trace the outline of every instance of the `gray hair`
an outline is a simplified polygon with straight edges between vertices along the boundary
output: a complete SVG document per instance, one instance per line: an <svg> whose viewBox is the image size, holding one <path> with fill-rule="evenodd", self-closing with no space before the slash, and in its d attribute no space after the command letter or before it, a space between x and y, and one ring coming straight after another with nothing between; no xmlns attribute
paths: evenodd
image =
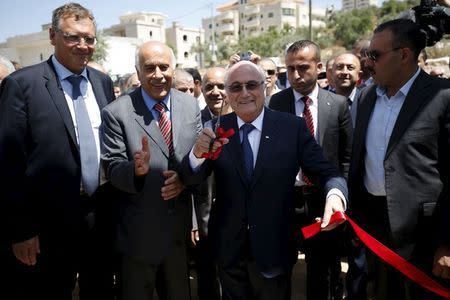
<svg viewBox="0 0 450 300"><path fill-rule="evenodd" d="M260 80L265 82L266 76L265 71L259 66L251 62L247 61L240 61L232 66L226 70L224 81L225 82L225 86L228 86L229 84L229 78L231 74L232 73L242 66L246 65L251 67L255 69L258 73L260 77Z"/></svg>
<svg viewBox="0 0 450 300"><path fill-rule="evenodd" d="M140 71L140 59L139 55L142 45L136 49L135 58L135 67L137 71ZM171 66L174 70L176 67L176 58L172 48L171 48L166 45L166 46L169 50L171 57ZM160 43L164 45L166 44Z"/></svg>
<svg viewBox="0 0 450 300"><path fill-rule="evenodd" d="M193 85L194 84L194 80L192 75L188 72L182 69L175 69L174 75L173 78L172 86L175 87L177 82L182 81L191 81Z"/></svg>
<svg viewBox="0 0 450 300"><path fill-rule="evenodd" d="M0 64L4 66L7 70L9 75L15 71L15 68L11 61L7 58L1 55L0 56Z"/></svg>
<svg viewBox="0 0 450 300"><path fill-rule="evenodd" d="M53 11L52 18L52 28L55 30L59 30L59 26L62 19L69 17L74 17L77 21L81 19L89 18L93 23L96 28L95 19L93 15L89 10L77 3L67 3L57 8Z"/></svg>

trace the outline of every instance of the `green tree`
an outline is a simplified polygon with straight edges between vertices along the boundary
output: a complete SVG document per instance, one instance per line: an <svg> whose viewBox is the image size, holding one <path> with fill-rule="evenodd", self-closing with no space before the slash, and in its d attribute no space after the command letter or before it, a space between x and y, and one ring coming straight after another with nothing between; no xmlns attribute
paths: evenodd
<svg viewBox="0 0 450 300"><path fill-rule="evenodd" d="M412 0L400 1L392 0L388 0L383 2L381 7L378 10L378 24L397 18L401 12L405 11L419 4L420 0Z"/></svg>
<svg viewBox="0 0 450 300"><path fill-rule="evenodd" d="M95 46L95 50L92 57L91 56L91 61L93 61L102 64L106 58L107 50L109 47L102 33L97 33L97 42Z"/></svg>

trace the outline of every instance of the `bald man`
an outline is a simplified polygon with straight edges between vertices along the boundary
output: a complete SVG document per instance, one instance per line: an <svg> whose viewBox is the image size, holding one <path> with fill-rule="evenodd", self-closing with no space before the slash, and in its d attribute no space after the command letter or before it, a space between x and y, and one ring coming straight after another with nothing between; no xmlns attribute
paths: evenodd
<svg viewBox="0 0 450 300"><path fill-rule="evenodd" d="M172 87L178 90L191 96L195 96L194 95L195 86L193 76L188 72L182 69L176 69L174 75L173 80Z"/></svg>
<svg viewBox="0 0 450 300"><path fill-rule="evenodd" d="M158 292L163 299L189 300L189 279L187 267L186 240L190 232L191 215L189 208L190 197L178 175L182 158L190 151L201 128L200 112L195 98L171 88L175 65L175 58L172 50L164 44L156 41L151 41L141 45L137 55L136 67L141 86L129 94L121 97L102 111L102 118L104 123L103 140L104 151L101 157L106 175L112 184L125 193L121 205L118 238L119 251L122 255L123 285L123 299L152 299L157 274L164 289Z"/></svg>

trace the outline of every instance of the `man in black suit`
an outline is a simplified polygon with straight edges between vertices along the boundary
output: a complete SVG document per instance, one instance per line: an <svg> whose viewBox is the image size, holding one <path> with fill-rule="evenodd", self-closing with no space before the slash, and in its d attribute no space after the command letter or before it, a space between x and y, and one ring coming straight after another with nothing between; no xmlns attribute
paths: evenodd
<svg viewBox="0 0 450 300"><path fill-rule="evenodd" d="M54 54L45 62L22 69L8 77L2 83L0 101L0 170L1 197L7 216L7 221L13 253L17 259L11 274L13 281L12 287L16 289L8 299L72 299L72 293L78 273L81 299L106 299L109 295L107 289L112 278L106 278L104 273L112 262L106 261L105 239L104 232L100 223L102 203L113 202L112 194L105 194L110 187L106 184L101 185L99 167L100 146L99 141L100 109L114 98L112 81L108 76L86 66L94 51L96 40L96 29L93 14L78 4L70 3L53 10L52 25L49 30L50 40L54 48Z"/></svg>
<svg viewBox="0 0 450 300"><path fill-rule="evenodd" d="M269 107L276 110L302 116L307 120L308 116L312 117L312 130L317 143L322 147L324 156L346 176L350 160L352 137L352 123L346 98L320 88L317 83L318 74L322 67L319 47L313 42L306 40L294 42L288 49L285 58L287 74L291 87L272 96ZM304 243L305 258L307 265L307 298L313 300L328 299L329 295L336 298L340 298L342 290L339 286L340 277L340 255L337 250L342 238L338 231L333 231L312 238ZM313 222L315 218L323 214L325 194L311 174L306 171L302 170L295 183L296 196L300 206L305 205L306 215L306 222Z"/></svg>
<svg viewBox="0 0 450 300"><path fill-rule="evenodd" d="M353 154L349 175L352 214L363 228L403 257L425 271L449 279L450 253L449 214L449 185L450 163L449 159L450 135L450 85L448 81L437 78L432 78L420 69L417 64L418 55L425 46L425 39L419 27L411 21L399 19L383 23L375 29L369 48L365 53L368 59L367 65L376 84L363 90L360 98L354 136ZM389 268L379 260L375 260L373 264L369 264L369 271L374 274L375 299L424 299L426 292L413 285L398 273Z"/></svg>
<svg viewBox="0 0 450 300"><path fill-rule="evenodd" d="M284 113L276 112L264 108L265 75L259 67L247 61L237 63L227 70L225 77L225 86L229 100L234 112L221 118L221 127L226 131L232 128L236 133L228 139L222 138L214 143L213 150L221 144L225 144L217 160L207 160L200 158L202 154L209 151L211 138L216 137L210 128L205 128L188 157L190 168L194 174L208 174L213 170L216 181L216 200L213 204L209 224L209 237L211 241L212 253L217 263L224 299L290 299L290 284L292 268L297 260L294 193L294 181L300 167L319 177L327 198L322 226L326 226L333 211L342 211L345 206L346 185L338 170L325 160L320 148L310 134L303 119Z"/></svg>
<svg viewBox="0 0 450 300"><path fill-rule="evenodd" d="M202 127L199 108L195 98L172 88L172 80L176 61L172 50L165 44L155 41L149 41L140 46L137 57L136 66L141 86L129 94L121 97L102 110L103 130L102 140L104 148L101 159L105 169L106 176L113 186L126 193L120 203L120 215L118 235L118 245L122 258L123 284L123 298L128 300L139 299L151 299L156 285L163 288L157 290L161 299L190 299L187 264L186 241L190 233L191 213L189 209L191 197L179 177L180 161L190 151Z"/></svg>

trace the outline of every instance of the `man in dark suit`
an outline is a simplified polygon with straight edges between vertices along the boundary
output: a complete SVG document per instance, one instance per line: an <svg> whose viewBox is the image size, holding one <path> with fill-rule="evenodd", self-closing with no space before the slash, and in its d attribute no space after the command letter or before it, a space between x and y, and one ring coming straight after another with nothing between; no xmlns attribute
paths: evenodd
<svg viewBox="0 0 450 300"><path fill-rule="evenodd" d="M352 213L362 227L382 242L426 272L434 271L435 275L445 278L449 278L450 252L450 237L448 224L449 214L449 184L450 164L449 160L450 132L450 84L444 80L430 77L417 66L417 58L420 52L425 46L425 39L419 27L411 21L398 19L381 24L375 30L368 50L365 54L368 59L367 63L376 84L363 90L360 98L354 136L353 155L350 168L349 179ZM369 266L369 271L374 273L375 299L424 299L426 292L406 280L403 276L377 260Z"/></svg>
<svg viewBox="0 0 450 300"><path fill-rule="evenodd" d="M112 262L106 260L105 239L104 224L100 224L102 203L113 202L112 194L106 194L109 185L100 185L99 161L100 149L99 139L100 109L114 98L112 81L108 76L86 66L94 51L96 29L93 14L78 4L70 3L53 10L52 25L49 30L50 40L54 48L54 54L45 62L22 69L8 77L2 83L0 101L0 170L1 198L8 213L6 221L13 252L16 259L11 274L13 293L8 299L72 299L72 293L78 273L81 299L104 299L110 296L106 289L113 278L106 278L104 272Z"/></svg>
<svg viewBox="0 0 450 300"><path fill-rule="evenodd" d="M346 176L350 159L352 138L352 123L346 98L320 88L317 83L318 72L322 67L319 47L313 42L306 40L294 42L288 49L285 58L287 74L291 87L272 96L269 107L273 109L304 117L308 121L309 116L311 120L311 130L318 144L322 147L324 156ZM342 238L338 231L333 231L313 238L305 242L304 247L307 270L307 298L313 300L328 299L329 295L336 298L340 298L342 290L339 286L340 266L340 256L337 250ZM306 213L306 222L313 222L315 218L322 215L325 197L324 191L320 189L317 181L306 171L302 170L295 183L296 196L300 206L305 205Z"/></svg>
<svg viewBox="0 0 450 300"><path fill-rule="evenodd" d="M172 50L162 42L150 41L140 46L136 64L141 86L129 95L121 97L103 109L102 114L104 125L102 163L105 168L106 176L113 186L126 193L120 204L120 221L118 235L118 246L122 256L123 286L123 299L152 299L157 274L162 280L163 289L158 291L161 299L189 299L189 280L187 268L186 240L190 231L190 225L189 194L178 177L179 162L190 151L201 128L200 113L197 102L194 98L171 88L175 64L175 58Z"/></svg>
<svg viewBox="0 0 450 300"><path fill-rule="evenodd" d="M333 211L344 210L346 189L345 180L339 176L339 171L326 161L320 148L310 134L303 119L264 108L265 75L259 67L247 61L237 63L227 70L225 81L227 96L234 112L221 118L221 126L225 130L233 129L235 133L224 147L217 160L207 160L200 158L203 153L208 152L211 139L216 137L210 128L204 129L187 159L193 174L208 174L213 170L216 181L216 200L213 204L209 224L209 234L213 255L218 265L219 275L224 299L290 299L290 284L292 268L297 259L294 204L294 181L300 167L319 177L327 198L322 226L326 226ZM229 139L221 138L214 145L213 150L221 144L227 143Z"/></svg>

